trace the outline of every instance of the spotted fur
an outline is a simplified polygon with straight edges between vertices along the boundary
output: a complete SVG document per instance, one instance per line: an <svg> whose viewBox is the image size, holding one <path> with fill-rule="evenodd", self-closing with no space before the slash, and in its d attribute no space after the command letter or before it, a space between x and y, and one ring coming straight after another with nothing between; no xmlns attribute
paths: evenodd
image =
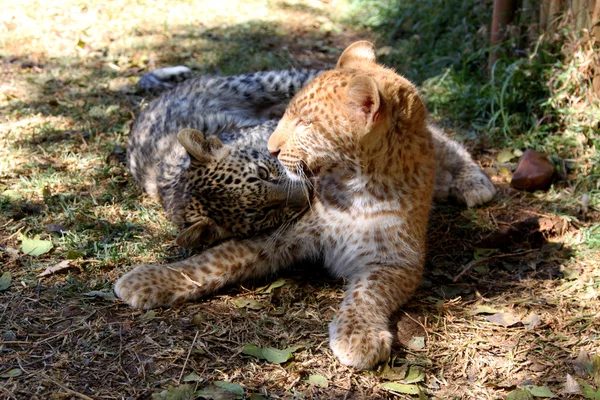
<svg viewBox="0 0 600 400"><path fill-rule="evenodd" d="M405 79L375 62L375 49L369 42L358 42L348 48L342 55L335 70L324 72L309 83L294 97L268 143L269 150L277 155L293 181L315 188L311 208L293 224L287 224L272 235L226 241L188 259L165 266L142 265L122 276L115 285L115 293L127 303L138 308L168 306L207 295L228 284L274 273L295 262L320 259L333 275L348 278L347 293L330 327L330 344L333 352L343 364L359 368L369 368L389 357L392 339L388 326L391 313L408 300L420 284L425 248L425 236L436 171L435 152L431 131L427 125L425 108L415 87Z"/></svg>
<svg viewBox="0 0 600 400"><path fill-rule="evenodd" d="M175 88L164 93L146 107L134 122L129 138L127 160L129 170L145 191L161 200L168 216L182 230L176 242L183 247L205 246L232 237L249 237L274 228L297 217L308 205L306 188L292 184L275 158L271 157L266 150L266 141L276 124L290 98L307 82L320 72L312 70L291 70L278 72L262 72L232 77L203 76L182 82ZM153 72L151 80L147 75L143 82L155 82L168 77L169 73L188 72L178 67L162 73Z"/></svg>

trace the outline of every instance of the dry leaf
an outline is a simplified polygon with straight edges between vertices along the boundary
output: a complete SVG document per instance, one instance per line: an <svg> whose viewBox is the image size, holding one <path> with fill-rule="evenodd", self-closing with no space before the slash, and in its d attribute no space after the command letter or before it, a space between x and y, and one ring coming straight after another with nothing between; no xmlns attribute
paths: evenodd
<svg viewBox="0 0 600 400"><path fill-rule="evenodd" d="M55 265L47 268L41 273L37 276L39 277L43 277L48 276L65 269L69 268L71 260L63 260Z"/></svg>
<svg viewBox="0 0 600 400"><path fill-rule="evenodd" d="M494 324L499 325L506 327L511 327L521 323L520 319L515 316L511 313L506 313L502 312L489 316L485 319Z"/></svg>

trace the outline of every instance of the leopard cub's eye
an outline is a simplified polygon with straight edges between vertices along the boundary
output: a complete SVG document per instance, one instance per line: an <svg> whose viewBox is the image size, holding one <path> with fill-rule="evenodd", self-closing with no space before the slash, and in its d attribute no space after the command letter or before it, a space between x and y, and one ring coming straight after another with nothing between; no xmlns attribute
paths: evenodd
<svg viewBox="0 0 600 400"><path fill-rule="evenodd" d="M261 180L268 180L270 175L269 171L266 167L262 166L259 166L258 169L258 175Z"/></svg>
<svg viewBox="0 0 600 400"><path fill-rule="evenodd" d="M296 126L303 127L301 126L306 126L306 123L301 119L299 119L296 125Z"/></svg>

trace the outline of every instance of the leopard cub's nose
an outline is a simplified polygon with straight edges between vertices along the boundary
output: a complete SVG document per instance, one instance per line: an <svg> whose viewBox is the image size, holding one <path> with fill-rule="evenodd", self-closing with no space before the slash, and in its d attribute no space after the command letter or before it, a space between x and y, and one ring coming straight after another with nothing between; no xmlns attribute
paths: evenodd
<svg viewBox="0 0 600 400"><path fill-rule="evenodd" d="M280 153L280 149L271 150L269 149L270 154L275 157L277 157Z"/></svg>

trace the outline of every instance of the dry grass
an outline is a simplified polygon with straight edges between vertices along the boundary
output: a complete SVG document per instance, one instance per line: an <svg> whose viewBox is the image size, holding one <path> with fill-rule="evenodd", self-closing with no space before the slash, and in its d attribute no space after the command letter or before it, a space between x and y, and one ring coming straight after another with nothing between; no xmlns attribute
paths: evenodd
<svg viewBox="0 0 600 400"><path fill-rule="evenodd" d="M142 195L120 163L129 125L146 95L135 91L136 76L151 68L184 63L203 73L240 73L259 69L295 66L331 67L345 45L370 34L338 22L332 15L341 5L327 2L179 2L151 3L124 0L107 2L3 2L0 42L0 192L11 191L11 196L0 196L0 272L12 273L12 285L0 293L0 376L11 370L17 376L0 378L0 397L9 399L120 398L149 398L168 388L188 384L195 390L217 380L242 384L247 395L260 394L268 398L361 399L407 397L381 389L384 370L360 372L341 366L328 349L327 326L343 294L343 285L306 266L287 273L285 284L269 292L257 286L235 287L208 299L176 308L141 313L113 300L83 295L94 290L108 292L120 274L138 263L159 262L187 255L172 244L174 232L157 205ZM450 205L437 207L432 217L426 279L419 294L395 316L398 338L390 366L418 366L426 374L417 382L427 398L501 399L523 383L547 387L562 398L579 398L580 394L561 394L569 374L597 387L586 368L585 357L598 352L600 294L600 212L593 196L586 213L570 178L547 193L533 195L510 191L502 176L494 177L503 190L492 204L472 211ZM301 345L291 361L276 365L241 353L247 343L278 348ZM51 240L55 248L37 258L21 254L19 235ZM492 323L478 306L487 306L519 319L510 328ZM69 258L69 268L40 279L37 274ZM473 146L483 166L492 165L492 153ZM326 378L328 387L315 386L307 380L313 374ZM194 372L199 378L186 384L183 378ZM424 338L424 346L414 346L414 338ZM497 253L483 253L480 248L497 248Z"/></svg>

